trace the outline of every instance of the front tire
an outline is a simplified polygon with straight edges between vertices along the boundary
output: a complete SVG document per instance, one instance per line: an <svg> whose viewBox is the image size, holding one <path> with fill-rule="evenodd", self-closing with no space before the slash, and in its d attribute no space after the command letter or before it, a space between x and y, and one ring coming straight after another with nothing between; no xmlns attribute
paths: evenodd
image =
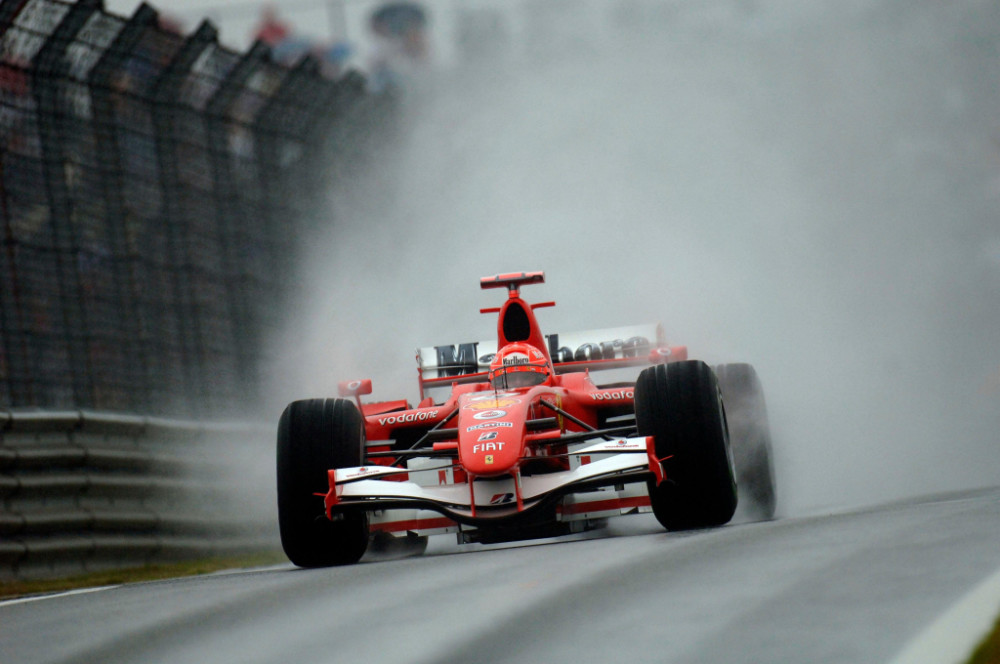
<svg viewBox="0 0 1000 664"><path fill-rule="evenodd" d="M731 440L741 507L741 515L754 520L768 520L774 517L776 509L776 495L771 436L763 389L753 365L742 363L720 365L715 368L725 405Z"/></svg>
<svg viewBox="0 0 1000 664"><path fill-rule="evenodd" d="M279 421L277 440L277 487L279 528L282 547L291 562L300 567L322 567L355 563L361 558L367 548L369 536L367 517L363 512L346 513L334 522L326 518L322 496L329 490L328 469L362 466L364 433L362 416L352 402L344 399L313 399L293 402L287 406Z"/></svg>
<svg viewBox="0 0 1000 664"><path fill-rule="evenodd" d="M653 435L658 458L662 459L667 479L657 487L651 481L649 491L653 512L660 523L670 531L715 526L727 523L735 512L737 496L725 414L715 374L708 365L700 361L684 361L651 367L642 371L637 379L635 393L636 422L639 435Z"/></svg>

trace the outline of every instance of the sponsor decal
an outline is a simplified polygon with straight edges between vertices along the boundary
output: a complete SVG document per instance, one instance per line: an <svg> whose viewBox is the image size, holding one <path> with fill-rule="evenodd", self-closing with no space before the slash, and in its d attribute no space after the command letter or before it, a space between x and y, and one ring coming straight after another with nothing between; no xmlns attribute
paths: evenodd
<svg viewBox="0 0 1000 664"><path fill-rule="evenodd" d="M502 408L510 406L514 404L519 403L519 399L509 398L490 398L487 400L477 401L466 405L464 408L474 410L481 410Z"/></svg>
<svg viewBox="0 0 1000 664"><path fill-rule="evenodd" d="M506 443L502 442L488 442L480 444L475 444L473 447L473 453L475 453L490 451L501 451Z"/></svg>
<svg viewBox="0 0 1000 664"><path fill-rule="evenodd" d="M496 428L508 428L513 427L513 424L509 422L486 422L481 424L475 425L467 428L466 431L469 432L477 430Z"/></svg>
<svg viewBox="0 0 1000 664"><path fill-rule="evenodd" d="M436 418L438 414L439 410L431 411L413 411L401 414L378 418L378 423L383 426L387 425L407 423L418 422Z"/></svg>
<svg viewBox="0 0 1000 664"><path fill-rule="evenodd" d="M607 392L594 392L589 395L593 400L611 400L634 399L634 389L627 389L625 390L618 390Z"/></svg>
<svg viewBox="0 0 1000 664"><path fill-rule="evenodd" d="M575 348L561 345L558 333L545 335L549 354L554 364L577 361L640 358L646 356L654 346L651 340L644 336L636 336L606 340L595 340L579 344ZM438 376L454 376L475 373L489 367L495 358L496 353L489 353L478 355L478 342L434 347L436 355ZM526 358L523 354L517 353L522 357L515 359L516 355L505 357L505 364L527 363ZM670 355L669 348L655 349L661 356ZM426 366L430 370L436 367Z"/></svg>
<svg viewBox="0 0 1000 664"><path fill-rule="evenodd" d="M475 420L485 420L494 419L506 416L507 412L503 410L489 410L485 411L479 412L472 416Z"/></svg>
<svg viewBox="0 0 1000 664"><path fill-rule="evenodd" d="M442 377L447 376L456 376L465 374L474 373L479 369L476 364L477 352L477 343L464 343L457 346L452 345L440 346L435 347L437 357L438 375Z"/></svg>
<svg viewBox="0 0 1000 664"><path fill-rule="evenodd" d="M514 501L515 497L513 493L503 493L499 494L495 494L490 500L490 504L494 505L498 505L510 503Z"/></svg>
<svg viewBox="0 0 1000 664"><path fill-rule="evenodd" d="M498 435L498 431L489 431L481 434L477 440L477 442L487 441L496 439Z"/></svg>
<svg viewBox="0 0 1000 664"><path fill-rule="evenodd" d="M616 441L615 446L619 449L645 449L645 445L635 442L630 442L624 439Z"/></svg>
<svg viewBox="0 0 1000 664"><path fill-rule="evenodd" d="M503 357L503 365L506 366L523 365L531 363L528 355L518 352L512 352Z"/></svg>
<svg viewBox="0 0 1000 664"><path fill-rule="evenodd" d="M469 402L475 402L489 400L499 397L514 397L519 396L513 392L495 392L491 391L487 393L479 393L480 396L476 396L469 399Z"/></svg>
<svg viewBox="0 0 1000 664"><path fill-rule="evenodd" d="M564 346L560 347L558 333L545 336L550 356L555 363L578 361L609 359L619 359L640 357L646 354L650 346L650 342L646 337L636 336L626 339L619 339L581 344L574 350Z"/></svg>
<svg viewBox="0 0 1000 664"><path fill-rule="evenodd" d="M342 475L338 474L338 480L348 480L379 474L382 467L360 467L349 473Z"/></svg>
<svg viewBox="0 0 1000 664"><path fill-rule="evenodd" d="M487 455L485 458L485 464L492 464L494 463L494 459L493 455Z"/></svg>

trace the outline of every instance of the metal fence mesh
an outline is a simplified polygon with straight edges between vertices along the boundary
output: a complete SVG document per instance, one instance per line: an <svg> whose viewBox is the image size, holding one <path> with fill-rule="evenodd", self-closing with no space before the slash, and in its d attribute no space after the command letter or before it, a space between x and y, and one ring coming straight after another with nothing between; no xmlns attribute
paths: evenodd
<svg viewBox="0 0 1000 664"><path fill-rule="evenodd" d="M129 18L106 14L99 1L1 0L0 7L0 205L3 244L0 253L0 404L13 407L82 408L202 417L234 415L254 403L264 338L274 328L296 240L318 205L334 154L330 147L339 116L353 116L372 104L355 76L326 79L310 57L291 68L275 63L262 43L241 54L221 47L209 22L187 36L163 27L155 10L144 4Z"/></svg>

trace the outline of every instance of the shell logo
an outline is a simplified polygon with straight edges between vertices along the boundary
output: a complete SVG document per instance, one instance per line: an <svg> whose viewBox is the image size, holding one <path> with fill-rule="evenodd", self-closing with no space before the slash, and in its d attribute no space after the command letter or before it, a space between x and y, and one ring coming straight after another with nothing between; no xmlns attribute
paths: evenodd
<svg viewBox="0 0 1000 664"><path fill-rule="evenodd" d="M506 416L507 412L503 410L489 410L479 412L473 415L473 418L477 420L489 420L498 418Z"/></svg>
<svg viewBox="0 0 1000 664"><path fill-rule="evenodd" d="M466 405L465 408L471 410L487 410L503 408L510 406L519 402L519 399L509 398L490 398L474 402Z"/></svg>

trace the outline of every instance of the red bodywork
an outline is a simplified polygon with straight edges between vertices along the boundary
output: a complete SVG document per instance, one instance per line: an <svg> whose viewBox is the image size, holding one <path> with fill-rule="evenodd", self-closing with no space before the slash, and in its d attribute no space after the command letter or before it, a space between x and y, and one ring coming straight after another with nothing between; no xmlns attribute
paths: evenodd
<svg viewBox="0 0 1000 664"><path fill-rule="evenodd" d="M519 296L522 285L544 283L543 272L505 274L481 279L481 288L508 288L508 297L499 308L483 309L482 313L498 313L497 348L524 342L540 350L553 372L543 384L513 389L494 390L482 368L491 355L463 359L461 366L439 362L428 370L421 357L420 380L421 401L415 409L405 401L360 404L360 395L371 392L371 381L341 383L340 395L355 398L364 416L368 467L332 470L325 506L331 518L338 510L365 509L391 515L373 519L372 529L398 532L430 530L462 524L480 529L503 525L504 521L534 511L534 518L520 522L536 526L547 520L648 506L646 496L596 491L602 487L662 481L664 475L650 438L634 437L634 389L629 382L600 387L592 381L590 370L630 367L687 359L687 348L665 346L658 325L654 339L639 337L581 346L573 357L542 334L533 310L555 303L528 304ZM425 461L419 470L433 479L417 486L409 476L418 474L409 465L419 458ZM447 386L451 392L443 402L435 403L425 390ZM599 473L585 467L599 459L609 468ZM451 347L439 347L438 358L456 356ZM578 491L585 497L580 500L565 499Z"/></svg>

